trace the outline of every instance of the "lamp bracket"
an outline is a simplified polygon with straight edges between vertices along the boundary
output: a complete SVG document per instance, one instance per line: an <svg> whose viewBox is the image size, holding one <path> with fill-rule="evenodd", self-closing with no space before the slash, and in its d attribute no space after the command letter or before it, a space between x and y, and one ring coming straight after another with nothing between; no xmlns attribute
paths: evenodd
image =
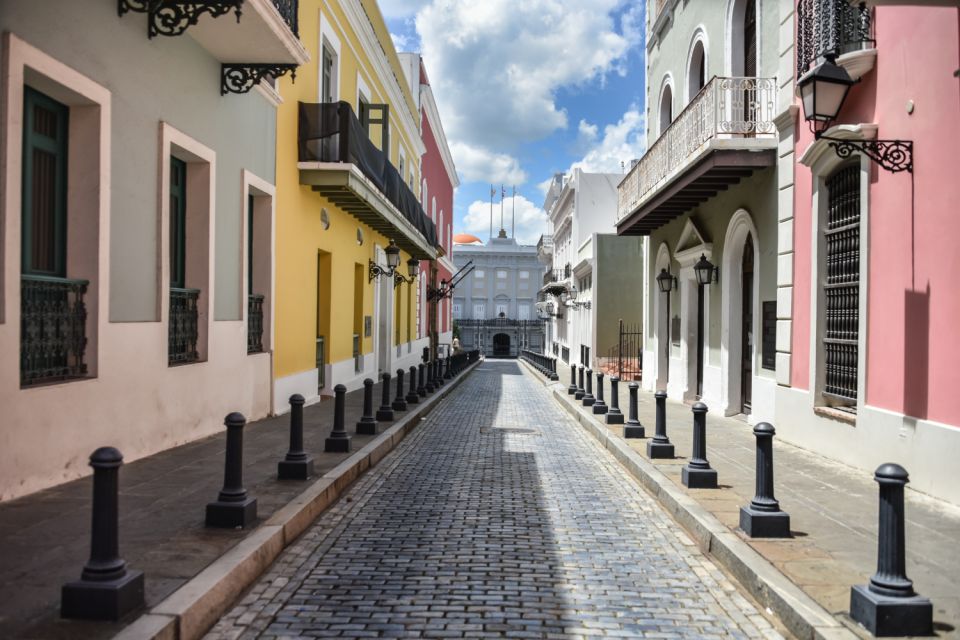
<svg viewBox="0 0 960 640"><path fill-rule="evenodd" d="M394 288L398 287L404 283L412 284L414 282L415 278L412 277L408 278L401 275L400 273L394 272L393 277L394 275Z"/></svg>
<svg viewBox="0 0 960 640"><path fill-rule="evenodd" d="M832 137L820 134L815 137L828 141L838 157L845 159L857 152L862 153L878 164L884 169L893 173L904 171L913 173L913 141L907 140L851 140Z"/></svg>
<svg viewBox="0 0 960 640"><path fill-rule="evenodd" d="M389 268L385 268L371 260L369 260L368 275L368 282L372 282L375 278L379 278L381 276L399 275L393 270Z"/></svg>

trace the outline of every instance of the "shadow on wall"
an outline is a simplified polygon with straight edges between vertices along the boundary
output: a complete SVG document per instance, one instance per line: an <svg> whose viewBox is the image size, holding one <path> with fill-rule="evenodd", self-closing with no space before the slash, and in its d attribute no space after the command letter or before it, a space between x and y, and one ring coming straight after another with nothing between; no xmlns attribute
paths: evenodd
<svg viewBox="0 0 960 640"><path fill-rule="evenodd" d="M928 282L925 291L905 291L904 353L903 382L903 411L906 416L919 419L926 419L928 414L929 379L930 317L930 287Z"/></svg>

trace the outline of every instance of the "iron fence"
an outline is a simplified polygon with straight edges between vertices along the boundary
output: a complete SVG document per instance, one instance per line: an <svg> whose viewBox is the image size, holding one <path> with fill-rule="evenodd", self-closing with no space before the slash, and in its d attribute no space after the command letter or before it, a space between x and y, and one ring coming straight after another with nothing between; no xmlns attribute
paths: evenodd
<svg viewBox="0 0 960 640"><path fill-rule="evenodd" d="M168 335L168 363L172 365L185 364L198 361L199 357L197 346L199 337L198 306L200 289L175 288L171 287Z"/></svg>
<svg viewBox="0 0 960 640"><path fill-rule="evenodd" d="M863 2L852 4L847 0L799 0L797 7L797 78L801 77L828 54L839 56L852 51L874 46L873 23L872 9Z"/></svg>
<svg viewBox="0 0 960 640"><path fill-rule="evenodd" d="M259 294L252 294L248 296L248 353L258 353L263 352L263 344L262 340L264 327L263 317L263 310L264 296Z"/></svg>
<svg viewBox="0 0 960 640"><path fill-rule="evenodd" d="M325 363L326 359L325 346L325 336L318 336L316 339L316 353L315 355L318 372L318 392L322 391L325 387Z"/></svg>
<svg viewBox="0 0 960 640"><path fill-rule="evenodd" d="M621 318L618 329L618 344L608 349L606 356L598 365L609 373L614 374L622 380L630 380L639 381L642 377L642 354L643 346L642 342L643 334L641 325L635 325L625 324Z"/></svg>
<svg viewBox="0 0 960 640"><path fill-rule="evenodd" d="M87 376L87 366L84 360L87 342L86 331L87 312L83 298L89 285L88 280L68 279L43 276L23 275L21 279L21 330L20 371L21 385L25 386L50 381Z"/></svg>
<svg viewBox="0 0 960 640"><path fill-rule="evenodd" d="M298 21L298 0L272 0L273 4L294 35L299 38Z"/></svg>

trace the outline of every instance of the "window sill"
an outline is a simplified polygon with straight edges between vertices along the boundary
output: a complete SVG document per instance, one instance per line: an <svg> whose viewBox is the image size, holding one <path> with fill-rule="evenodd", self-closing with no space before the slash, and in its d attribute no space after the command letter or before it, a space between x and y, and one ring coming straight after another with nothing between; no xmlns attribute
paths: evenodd
<svg viewBox="0 0 960 640"><path fill-rule="evenodd" d="M825 406L818 406L813 408L816 415L848 424L852 426L856 426L857 414Z"/></svg>

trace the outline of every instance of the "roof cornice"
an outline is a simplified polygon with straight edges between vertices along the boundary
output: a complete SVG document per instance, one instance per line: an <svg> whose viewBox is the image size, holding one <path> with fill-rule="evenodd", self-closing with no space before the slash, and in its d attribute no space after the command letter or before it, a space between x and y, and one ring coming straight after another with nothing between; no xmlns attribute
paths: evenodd
<svg viewBox="0 0 960 640"><path fill-rule="evenodd" d="M421 106L430 126L433 135L436 142L451 184L455 188L460 185L453 158L451 154L431 87L426 84L420 84Z"/></svg>

